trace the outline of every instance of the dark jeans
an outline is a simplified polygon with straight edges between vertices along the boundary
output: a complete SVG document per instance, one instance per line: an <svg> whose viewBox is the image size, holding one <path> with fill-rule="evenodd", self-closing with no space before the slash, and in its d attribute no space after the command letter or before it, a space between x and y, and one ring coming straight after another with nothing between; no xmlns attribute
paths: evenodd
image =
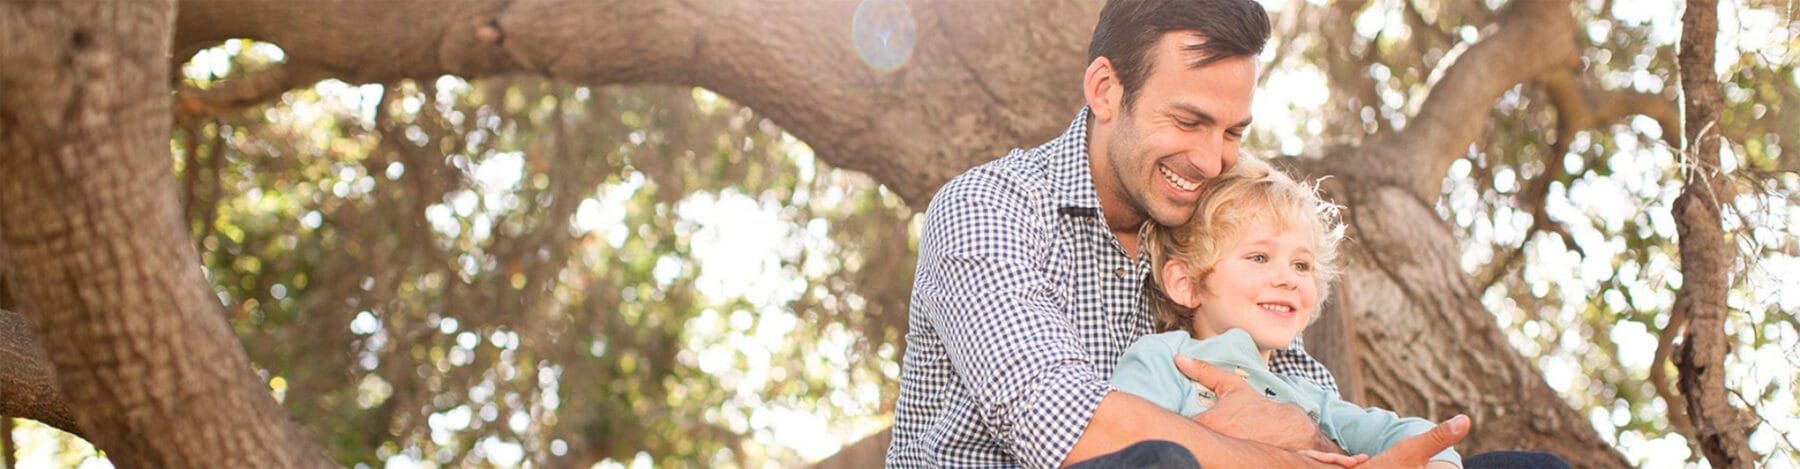
<svg viewBox="0 0 1800 469"><path fill-rule="evenodd" d="M1200 469L1199 464L1193 454L1183 447L1168 441L1145 441L1133 445L1117 452L1107 454L1073 465L1070 469L1152 468L1173 469ZM1471 456L1463 459L1464 469L1571 469L1564 461L1550 453L1523 451L1494 451Z"/></svg>
<svg viewBox="0 0 1800 469"><path fill-rule="evenodd" d="M1138 443L1116 452L1099 456L1071 466L1067 469L1155 468L1162 469L1199 469L1200 465L1194 455L1184 447L1168 441L1152 440Z"/></svg>
<svg viewBox="0 0 1800 469"><path fill-rule="evenodd" d="M1492 451L1471 456L1464 458L1464 469L1570 469L1569 465L1558 457L1549 453L1526 451Z"/></svg>

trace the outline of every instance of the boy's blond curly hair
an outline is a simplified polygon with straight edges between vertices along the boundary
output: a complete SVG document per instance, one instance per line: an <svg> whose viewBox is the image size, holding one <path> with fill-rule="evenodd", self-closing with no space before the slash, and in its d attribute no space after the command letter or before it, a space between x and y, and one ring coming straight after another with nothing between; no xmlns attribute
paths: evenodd
<svg viewBox="0 0 1800 469"><path fill-rule="evenodd" d="M1145 284L1157 331L1191 330L1194 311L1177 303L1162 290L1163 266L1171 260L1179 260L1194 270L1190 277L1198 289L1211 273L1230 240L1254 223L1270 220L1269 215L1284 228L1294 227L1308 233L1313 261L1313 274L1320 304L1328 297L1330 285L1341 272L1337 260L1339 242L1343 239L1344 228L1336 216L1340 206L1321 200L1316 185L1302 184L1263 160L1244 154L1237 163L1206 185L1198 200L1194 216L1185 224L1175 227L1163 227L1153 222L1144 224L1140 238L1150 257L1151 273ZM1319 313L1316 309L1311 320L1317 320Z"/></svg>

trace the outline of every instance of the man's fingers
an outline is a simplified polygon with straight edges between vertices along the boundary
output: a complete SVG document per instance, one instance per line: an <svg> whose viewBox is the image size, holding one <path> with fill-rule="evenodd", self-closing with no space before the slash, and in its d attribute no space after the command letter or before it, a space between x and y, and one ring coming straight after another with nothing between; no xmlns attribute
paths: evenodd
<svg viewBox="0 0 1800 469"><path fill-rule="evenodd" d="M1439 424L1426 433L1404 439L1392 446L1387 452L1399 457L1401 461L1417 461L1422 463L1438 453L1455 445L1468 435L1470 426L1469 418L1464 415L1459 415Z"/></svg>
<svg viewBox="0 0 1800 469"><path fill-rule="evenodd" d="M1184 375L1201 386L1221 395L1236 391L1241 388L1248 388L1247 382L1241 377L1198 360L1186 356L1176 355L1175 360L1176 366Z"/></svg>
<svg viewBox="0 0 1800 469"><path fill-rule="evenodd" d="M1310 450L1303 450L1298 453L1323 463L1335 465L1347 468L1353 468L1367 461L1370 457L1366 455L1359 455L1353 456Z"/></svg>

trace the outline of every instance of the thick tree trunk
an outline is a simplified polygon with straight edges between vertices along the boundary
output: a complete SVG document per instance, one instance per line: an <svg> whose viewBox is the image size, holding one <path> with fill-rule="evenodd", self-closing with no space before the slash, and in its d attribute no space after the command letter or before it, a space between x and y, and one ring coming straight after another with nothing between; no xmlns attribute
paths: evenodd
<svg viewBox="0 0 1800 469"><path fill-rule="evenodd" d="M1685 172L1684 190L1674 203L1673 214L1676 218L1683 284L1677 293L1673 317L1688 319L1676 363L1680 372L1678 383L1701 450L1715 468L1751 468L1757 459L1748 447L1745 421L1728 400L1723 360L1730 346L1724 333L1732 253L1724 238L1720 208L1731 203L1730 178L1720 170L1720 111L1722 107L1721 88L1713 68L1718 6L1716 0L1688 0L1683 15L1683 28L1678 55L1681 89L1685 103L1682 125Z"/></svg>
<svg viewBox="0 0 1800 469"><path fill-rule="evenodd" d="M1473 418L1472 436L1458 448L1466 454L1505 449L1546 451L1564 457L1574 468L1626 467L1630 464L1598 438L1591 425L1547 387L1540 371L1518 356L1481 304L1479 291L1459 266L1460 250L1449 225L1438 216L1431 203L1396 185L1347 177L1328 182L1329 195L1347 206L1345 218L1350 228L1343 258L1347 266L1341 287L1355 296L1345 312L1355 318L1366 404L1440 421L1461 413Z"/></svg>
<svg viewBox="0 0 1800 469"><path fill-rule="evenodd" d="M0 99L0 251L12 292L55 369L59 387L74 407L76 425L100 448L124 464L149 467L300 467L330 464L283 413L253 372L205 279L178 212L168 141L171 133L168 50L175 15L173 2L60 2L10 1L0 5L5 41Z"/></svg>

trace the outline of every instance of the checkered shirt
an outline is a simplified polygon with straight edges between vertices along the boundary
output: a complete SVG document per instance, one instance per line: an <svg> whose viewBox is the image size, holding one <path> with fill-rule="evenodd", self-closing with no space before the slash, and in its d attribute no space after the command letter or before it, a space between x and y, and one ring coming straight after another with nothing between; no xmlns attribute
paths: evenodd
<svg viewBox="0 0 1800 469"><path fill-rule="evenodd" d="M1105 225L1088 165L1085 107L1062 136L1032 150L1015 150L1003 158L975 168L949 182L932 200L923 225L893 435L886 461L889 467L1057 467L1077 441L1101 399L1113 388L1107 383L1123 350L1138 338L1152 332L1152 322L1142 290L1149 262L1126 253ZM1327 370L1305 354L1297 340L1292 348L1272 354L1271 370L1308 379L1336 392L1335 383Z"/></svg>

